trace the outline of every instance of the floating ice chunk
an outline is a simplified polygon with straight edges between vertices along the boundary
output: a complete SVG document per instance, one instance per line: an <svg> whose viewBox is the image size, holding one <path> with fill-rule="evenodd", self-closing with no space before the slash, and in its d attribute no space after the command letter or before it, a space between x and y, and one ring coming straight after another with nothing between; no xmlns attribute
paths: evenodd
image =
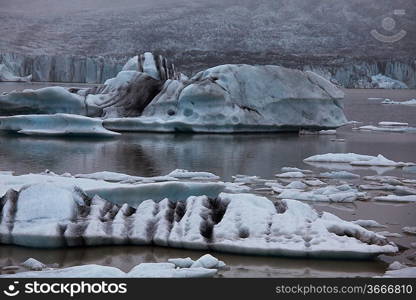
<svg viewBox="0 0 416 300"><path fill-rule="evenodd" d="M180 179L196 179L194 178L201 179L216 180L220 178L220 177L214 174L207 172L192 172L185 170L180 169L176 169L167 175L168 176Z"/></svg>
<svg viewBox="0 0 416 300"><path fill-rule="evenodd" d="M368 98L368 100L373 101L382 101L386 99L384 98L375 97L372 97Z"/></svg>
<svg viewBox="0 0 416 300"><path fill-rule="evenodd" d="M364 194L359 192L355 189L351 188L347 185L343 185L339 186L329 186L305 192L297 190L283 190L277 197L281 199L290 199L306 201L331 202L353 202L359 198L364 197Z"/></svg>
<svg viewBox="0 0 416 300"><path fill-rule="evenodd" d="M133 176L121 173L104 171L100 172L86 174L77 174L73 177L78 178L84 178L98 180L102 180L110 182L121 182L125 183L144 182L154 182L173 181L177 181L178 179L174 177L168 176L145 177Z"/></svg>
<svg viewBox="0 0 416 300"><path fill-rule="evenodd" d="M322 162L341 163L350 163L354 161L368 161L374 158L374 156L356 154L354 153L326 153L328 154L324 154L312 156L305 159L303 160L306 162Z"/></svg>
<svg viewBox="0 0 416 300"><path fill-rule="evenodd" d="M131 118L113 118L105 120L104 125L108 129L118 131L205 132L260 132L299 131L299 128L328 129L334 129L346 123L346 119L339 102L343 97L343 92L328 81L314 73L298 71L276 66L222 65L200 72L186 82L173 81L165 84L159 96L147 106L139 117ZM155 68L154 59L146 57L145 61L149 61L150 70ZM305 118L306 114L311 118Z"/></svg>
<svg viewBox="0 0 416 300"><path fill-rule="evenodd" d="M407 266L400 263L401 262L396 261L392 263L388 266L388 270L398 270L406 268Z"/></svg>
<svg viewBox="0 0 416 300"><path fill-rule="evenodd" d="M118 136L121 134L105 129L102 125L102 120L77 115L67 114L56 114L52 115L25 115L5 117L0 117L0 130L10 132L14 132L27 135L60 136L82 136L111 137Z"/></svg>
<svg viewBox="0 0 416 300"><path fill-rule="evenodd" d="M361 160L349 162L351 165L366 166L374 166L393 167L397 167L410 166L415 164L413 163L396 162L385 158L383 155L379 154L378 156L371 159L372 160L360 161Z"/></svg>
<svg viewBox="0 0 416 300"><path fill-rule="evenodd" d="M386 231L381 231L376 233L385 237L393 237L398 238L402 237L402 235L398 233L394 233Z"/></svg>
<svg viewBox="0 0 416 300"><path fill-rule="evenodd" d="M3 244L14 244L36 247L61 247L110 245L114 244L155 245L201 250L206 249L236 253L263 255L279 255L301 257L352 258L368 258L383 253L394 253L398 248L381 236L350 222L346 222L331 214L325 213L319 214L309 206L294 200L281 200L274 203L267 198L249 194L230 194L222 193L215 198L209 198L205 196L192 196L179 202L166 199L156 202L149 200L142 202L136 209L127 205L115 205L96 196L91 199L79 189L70 189L45 185L28 187L21 192L9 191L1 200L0 239ZM38 208L33 210L33 202L43 204ZM57 201L60 205L52 205ZM183 276L191 276L185 272Z"/></svg>
<svg viewBox="0 0 416 300"><path fill-rule="evenodd" d="M386 126L390 127L393 126L393 127L397 126L404 127L409 125L408 123L400 122L395 122L383 121L378 123L379 126Z"/></svg>
<svg viewBox="0 0 416 300"><path fill-rule="evenodd" d="M416 276L416 267L406 267L396 270L389 270L381 277L390 278L415 278Z"/></svg>
<svg viewBox="0 0 416 300"><path fill-rule="evenodd" d="M173 264L177 267L182 268L190 268L194 262L190 257L186 257L188 258L174 258L168 259L168 262Z"/></svg>
<svg viewBox="0 0 416 300"><path fill-rule="evenodd" d="M301 172L284 172L286 173L277 174L274 176L281 178L301 178L305 177L305 174Z"/></svg>
<svg viewBox="0 0 416 300"><path fill-rule="evenodd" d="M239 175L232 176L234 180L235 183L247 184L251 184L255 183L264 182L264 180L257 176L252 176L237 174Z"/></svg>
<svg viewBox="0 0 416 300"><path fill-rule="evenodd" d="M127 277L140 278L182 278L205 277L213 277L217 273L217 269L195 268L181 268L177 269L174 264L170 263L142 263L135 267L129 272L127 273Z"/></svg>
<svg viewBox="0 0 416 300"><path fill-rule="evenodd" d="M0 64L0 82L30 82L32 79L32 75L26 76L18 76L14 75L12 71L4 64Z"/></svg>
<svg viewBox="0 0 416 300"><path fill-rule="evenodd" d="M381 224L376 221L372 220L355 220L357 221L352 221L352 223L359 225L366 228L385 228L386 226Z"/></svg>
<svg viewBox="0 0 416 300"><path fill-rule="evenodd" d="M302 190L306 188L307 186L307 185L300 181L294 181L290 183L283 188L288 189L297 189Z"/></svg>
<svg viewBox="0 0 416 300"><path fill-rule="evenodd" d="M326 184L326 183L318 179L315 179L311 180L304 180L303 182L309 186L321 186Z"/></svg>
<svg viewBox="0 0 416 300"><path fill-rule="evenodd" d="M385 99L382 103L383 104L390 104L407 105L416 105L416 99L412 99L407 101L393 101L389 99Z"/></svg>
<svg viewBox="0 0 416 300"><path fill-rule="evenodd" d="M301 135L336 135L337 133L337 131L335 130L326 130L314 131L302 130L298 133Z"/></svg>
<svg viewBox="0 0 416 300"><path fill-rule="evenodd" d="M25 272L13 274L0 275L0 277L15 278L115 278L126 277L126 274L118 268L111 267L98 265L83 265L81 266L77 266L60 269L58 269L30 272Z"/></svg>
<svg viewBox="0 0 416 300"><path fill-rule="evenodd" d="M221 267L219 266L225 266L225 264L221 261L209 254L205 254L207 255L202 256L191 265L191 268L200 268L213 269L217 269Z"/></svg>
<svg viewBox="0 0 416 300"><path fill-rule="evenodd" d="M5 115L32 114L45 114L64 113L82 115L96 116L101 114L101 109L94 107L87 107L84 101L84 97L71 93L66 89L62 87L49 87L36 90L28 90L21 92L14 92L4 95L0 95L0 113Z"/></svg>
<svg viewBox="0 0 416 300"><path fill-rule="evenodd" d="M381 74L379 74L371 76L371 84L373 88L390 89L407 89L408 87L406 84L401 81L397 80Z"/></svg>
<svg viewBox="0 0 416 300"><path fill-rule="evenodd" d="M33 258L30 258L21 264L21 265L26 268L35 271L40 271L45 268L46 268L46 265L37 260Z"/></svg>
<svg viewBox="0 0 416 300"><path fill-rule="evenodd" d="M374 181L391 185L400 185L404 184L396 177L392 176L381 176L377 175L379 176L365 176L363 179L367 181Z"/></svg>
<svg viewBox="0 0 416 300"><path fill-rule="evenodd" d="M407 227L405 227L401 230L404 232L409 234L416 235L416 226L411 227L409 226Z"/></svg>
<svg viewBox="0 0 416 300"><path fill-rule="evenodd" d="M293 167L283 167L282 166L281 171L285 173L288 172L300 172L306 174L310 174L314 173L310 170L301 169Z"/></svg>
<svg viewBox="0 0 416 300"><path fill-rule="evenodd" d="M399 196L397 195L389 195L385 196L379 196L374 198L374 200L378 201L395 202L416 202L416 195Z"/></svg>
<svg viewBox="0 0 416 300"><path fill-rule="evenodd" d="M329 178L338 179L355 179L360 178L360 175L352 173L345 171L335 171L331 172L321 173L320 176Z"/></svg>

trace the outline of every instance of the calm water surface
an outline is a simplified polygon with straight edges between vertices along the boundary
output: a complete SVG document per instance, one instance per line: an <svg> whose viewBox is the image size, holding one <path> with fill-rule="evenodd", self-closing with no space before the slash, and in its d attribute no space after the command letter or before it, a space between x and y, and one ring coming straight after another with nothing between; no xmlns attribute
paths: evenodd
<svg viewBox="0 0 416 300"><path fill-rule="evenodd" d="M119 138L107 140L93 139L56 139L0 135L0 171L12 170L19 174L49 170L58 173L88 173L106 170L142 176L164 175L178 168L193 171L209 171L221 176L223 180L231 180L231 176L238 174L257 175L270 180L284 165L323 171L302 163L303 159L312 155L333 152L350 152L372 155L382 154L388 158L398 161L416 161L416 134L356 132L347 126L338 130L337 137L346 142L332 142L333 136L299 136L295 134L252 134L220 135L164 134L146 133L124 134ZM413 263L408 258L416 249L409 249L394 257L381 257L377 260L366 262L307 260L215 254L230 266L229 270L221 272L221 276L233 277L350 276L373 276L383 273L387 262L398 260L407 263ZM127 271L138 262L166 261L169 257L197 257L202 254L198 252L152 247L106 247L85 249L35 250L16 247L0 246L0 266L16 264L31 256L47 263L58 263L62 266L96 263L115 266ZM380 101L366 100L371 97L381 97L399 101L416 98L416 90L346 90L345 112L349 120L361 121L365 125L386 121L407 122L416 128L416 107L397 105L382 105ZM347 220L364 219L373 219L388 226L387 230L400 233L402 226L416 226L416 204L386 204L370 202L357 202L353 204L313 204L317 209L331 212ZM37 88L41 85L2 84L0 86L0 92L26 88ZM400 170L391 170L384 174L416 179L416 173L407 173ZM402 238L392 240L406 247L416 240L415 236L406 235ZM359 169L353 171L362 175L375 175L375 170Z"/></svg>

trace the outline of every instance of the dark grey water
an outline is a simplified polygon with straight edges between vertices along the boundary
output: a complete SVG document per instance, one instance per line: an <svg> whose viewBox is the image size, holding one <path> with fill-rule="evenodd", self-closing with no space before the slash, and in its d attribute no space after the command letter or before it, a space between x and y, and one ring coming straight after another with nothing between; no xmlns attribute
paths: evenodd
<svg viewBox="0 0 416 300"><path fill-rule="evenodd" d="M337 137L346 142L333 142L333 136L299 136L295 134L249 134L227 135L160 134L150 133L124 134L120 137L112 140L86 139L54 139L0 135L0 171L12 170L19 174L42 171L48 169L57 173L88 173L106 170L142 176L164 175L177 168L193 171L209 171L221 176L223 180L230 180L232 175L238 174L255 175L270 179L285 166L313 168L303 163L303 159L312 155L331 152L350 152L372 155L380 154L397 161L416 161L416 134L359 132L351 130L351 125L338 130ZM29 250L21 248L1 246L0 251L0 265L15 264L30 256L43 260L48 263L59 262L63 266L90 263L99 263L116 266L127 270L136 264L145 261L165 261L170 257L199 256L198 252L146 247L125 247L53 250ZM363 262L341 262L334 264L329 261L321 261L250 257L218 254L232 268L224 272L223 276L274 276L370 276L382 274L386 264L379 261ZM378 101L369 101L368 97L381 97L396 100L408 100L416 97L416 90L346 90L345 111L348 119L362 122L366 125L386 121L407 122L416 128L416 107L397 105L383 105ZM416 226L416 204L382 204L359 202L351 205L336 205L324 204L314 205L317 209L329 211L345 219L374 219L388 226L387 230L398 233L403 226ZM413 250L409 250L396 257L382 257L384 261L398 260L409 263L406 258ZM392 170L385 174L416 179L416 174L405 173L401 170ZM416 237L407 236L393 240L407 246L416 241ZM22 89L22 84L0 84L0 91ZM374 175L374 171L364 169L353 171L365 175Z"/></svg>

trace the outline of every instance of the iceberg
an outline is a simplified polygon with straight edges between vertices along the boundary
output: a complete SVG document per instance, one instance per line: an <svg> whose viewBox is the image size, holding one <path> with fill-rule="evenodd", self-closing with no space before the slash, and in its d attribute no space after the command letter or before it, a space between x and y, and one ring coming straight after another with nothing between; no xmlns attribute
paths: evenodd
<svg viewBox="0 0 416 300"><path fill-rule="evenodd" d="M353 188L348 185L342 185L338 186L328 186L320 188L310 191L303 191L296 189L285 189L276 197L280 199L290 199L306 201L329 202L353 202L360 198L364 198L365 194Z"/></svg>
<svg viewBox="0 0 416 300"><path fill-rule="evenodd" d="M113 137L118 136L121 134L105 129L102 125L102 119L95 119L78 115L66 114L55 114L53 115L25 115L5 117L0 117L0 131L12 132L27 135L54 136L83 136L106 137Z"/></svg>
<svg viewBox="0 0 416 300"><path fill-rule="evenodd" d="M295 200L280 200L275 203L264 197L248 194L235 194L221 193L215 198L204 196L191 196L180 201L173 201L167 198L159 201L148 200L143 202L136 208L124 204L116 205L97 196L89 197L78 187L64 187L54 184L49 183L27 186L19 191L10 190L1 198L0 243L43 248L132 244L137 245L155 245L180 248L219 251L233 253L278 256L361 259L373 257L382 253L395 253L399 249L384 237L355 224L343 220L329 213L318 213L308 205ZM209 266L214 259L206 257L194 267L202 265Z"/></svg>
<svg viewBox="0 0 416 300"><path fill-rule="evenodd" d="M288 131L333 129L347 123L340 101L344 97L343 92L325 79L312 72L304 72L275 66L221 65L199 73L187 81L175 80L169 80L165 82L161 92L150 103L143 111L140 117L132 118L109 118L104 121L104 126L110 130L121 131L150 131L173 132L177 131L198 132L253 132Z"/></svg>
<svg viewBox="0 0 416 300"><path fill-rule="evenodd" d="M387 76L380 74L375 75L371 76L371 82L372 88L389 89L407 89L408 87L405 83L398 80L393 79Z"/></svg>

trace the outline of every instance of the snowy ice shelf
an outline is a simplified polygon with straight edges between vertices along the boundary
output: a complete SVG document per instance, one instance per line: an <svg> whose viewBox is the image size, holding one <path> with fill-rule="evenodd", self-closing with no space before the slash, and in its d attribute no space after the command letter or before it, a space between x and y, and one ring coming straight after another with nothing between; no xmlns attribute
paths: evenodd
<svg viewBox="0 0 416 300"><path fill-rule="evenodd" d="M370 258L382 253L393 253L399 250L385 238L358 225L344 221L329 213L318 213L308 205L294 200L281 200L274 203L266 198L250 194L235 194L221 193L215 198L204 196L192 196L180 201L166 199L156 202L152 200L143 201L136 209L127 205L116 205L97 196L89 197L79 188L46 183L27 186L18 191L9 190L1 199L0 243L45 248L81 246L116 245L132 244L137 245L155 245L179 248L219 251L242 254L325 258L352 258L357 259Z"/></svg>

